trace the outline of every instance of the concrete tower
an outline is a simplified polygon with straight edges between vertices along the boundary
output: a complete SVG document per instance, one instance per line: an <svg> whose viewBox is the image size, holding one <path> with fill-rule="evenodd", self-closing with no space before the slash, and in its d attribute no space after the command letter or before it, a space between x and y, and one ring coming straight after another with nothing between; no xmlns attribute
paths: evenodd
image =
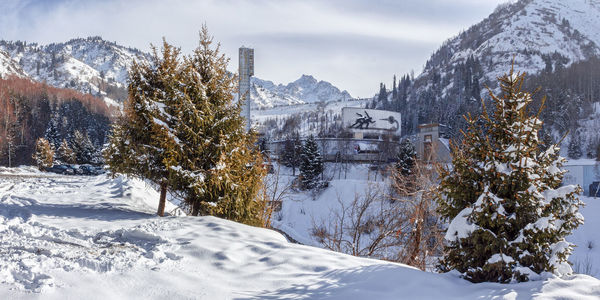
<svg viewBox="0 0 600 300"><path fill-rule="evenodd" d="M241 47L239 50L239 101L243 101L242 116L246 117L246 130L249 131L251 127L250 110L250 78L254 73L254 49L250 48Z"/></svg>

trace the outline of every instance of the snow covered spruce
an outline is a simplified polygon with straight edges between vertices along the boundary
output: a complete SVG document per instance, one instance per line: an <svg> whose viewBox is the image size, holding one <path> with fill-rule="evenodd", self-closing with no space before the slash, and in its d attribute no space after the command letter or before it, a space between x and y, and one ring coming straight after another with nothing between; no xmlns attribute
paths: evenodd
<svg viewBox="0 0 600 300"><path fill-rule="evenodd" d="M492 116L488 115L484 104L482 116L478 118L466 117L469 127L463 138L462 145L454 148L453 168L441 170L441 180L438 198L439 208L443 217L451 221L445 237L448 243L445 256L438 267L442 271L458 270L467 279L474 282L490 281L501 282L536 280L552 273L559 275L571 273L571 268L567 260L573 246L564 239L584 220L578 209L582 204L577 196L582 188L572 185L560 187L564 172L559 169L564 161L557 145L546 145L547 150L541 152L538 137L542 124L538 117L544 102L535 117L528 114L528 105L533 100L530 93L521 90L525 75L511 70L509 74L499 78L502 96L498 97L490 90L490 94L496 109Z"/></svg>
<svg viewBox="0 0 600 300"><path fill-rule="evenodd" d="M109 169L114 173L127 174L147 179L161 187L158 215L163 215L167 190L183 199L183 203L191 215L212 215L247 224L262 226L266 220L265 203L259 194L265 172L260 153L256 147L254 134L247 134L244 128L244 120L240 115L241 105L233 101L236 77L227 72L228 59L212 46L213 40L204 26L200 33L200 45L191 56L179 58L179 50L165 41L160 55L155 48L151 64L144 61L133 63L130 73L129 98L125 105L125 115L114 127L105 156Z"/></svg>

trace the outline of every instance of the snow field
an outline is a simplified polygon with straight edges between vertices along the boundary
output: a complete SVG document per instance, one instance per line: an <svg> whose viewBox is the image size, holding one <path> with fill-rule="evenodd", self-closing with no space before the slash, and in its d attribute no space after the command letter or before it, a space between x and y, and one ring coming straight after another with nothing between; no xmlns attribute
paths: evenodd
<svg viewBox="0 0 600 300"><path fill-rule="evenodd" d="M288 243L283 236L271 230L256 228L212 217L158 217L154 215L158 194L141 181L119 177L114 179L104 177L22 175L0 171L0 299L506 299L597 299L600 295L600 282L591 276L579 275L561 278L551 277L544 280L518 284L471 284L452 273L442 274L426 273L404 265L354 257L317 248ZM359 169L352 173L358 176Z"/></svg>

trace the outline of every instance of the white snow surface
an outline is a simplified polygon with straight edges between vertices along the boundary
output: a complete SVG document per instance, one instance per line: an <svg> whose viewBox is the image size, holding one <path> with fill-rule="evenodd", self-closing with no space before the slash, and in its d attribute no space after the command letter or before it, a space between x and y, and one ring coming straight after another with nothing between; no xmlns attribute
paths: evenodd
<svg viewBox="0 0 600 300"><path fill-rule="evenodd" d="M0 50L0 78L5 78L11 76L26 77L25 73L18 64L18 63L13 60L9 55L9 54L5 52Z"/></svg>
<svg viewBox="0 0 600 300"><path fill-rule="evenodd" d="M251 227L212 217L158 217L154 215L158 193L138 179L50 175L29 169L1 169L0 177L0 299L532 299L597 299L600 295L600 281L590 276L577 275L560 278L556 277L519 284L471 284L453 273L443 274L426 273L403 265L349 256L312 247L288 243L284 237L274 231ZM175 207L170 204L167 211Z"/></svg>

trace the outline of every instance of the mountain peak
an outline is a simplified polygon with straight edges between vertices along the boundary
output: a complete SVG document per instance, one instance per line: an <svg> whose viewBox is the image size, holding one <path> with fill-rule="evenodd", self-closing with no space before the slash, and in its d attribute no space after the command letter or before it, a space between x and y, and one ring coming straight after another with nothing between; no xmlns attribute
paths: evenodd
<svg viewBox="0 0 600 300"><path fill-rule="evenodd" d="M309 75L303 74L300 78L293 82L294 83L299 83L316 84L318 81L311 75Z"/></svg>
<svg viewBox="0 0 600 300"><path fill-rule="evenodd" d="M256 108L265 108L277 106L292 105L307 103L324 102L346 100L352 99L351 95L346 90L342 91L328 82L318 80L312 75L303 74L300 78L285 85L281 84L275 85L271 81L267 81L256 78L252 78L254 92L250 94Z"/></svg>
<svg viewBox="0 0 600 300"><path fill-rule="evenodd" d="M492 82L497 77L509 70L514 57L516 69L532 74L537 73L551 65L559 64L567 66L574 62L600 55L600 1L580 0L563 1L559 0L523 0L499 5L489 17L453 38L445 42L429 59L424 70L424 75L430 74L444 66L450 66L465 62L471 56L481 61L487 80Z"/></svg>

